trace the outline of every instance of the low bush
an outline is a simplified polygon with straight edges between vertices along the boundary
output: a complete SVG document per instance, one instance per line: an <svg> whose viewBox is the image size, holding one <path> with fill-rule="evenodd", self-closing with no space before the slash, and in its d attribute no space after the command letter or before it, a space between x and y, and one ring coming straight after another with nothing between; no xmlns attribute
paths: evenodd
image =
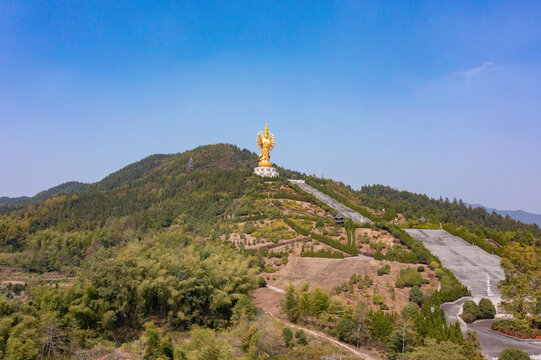
<svg viewBox="0 0 541 360"><path fill-rule="evenodd" d="M313 239L321 242L336 249L343 251L354 256L358 256L358 252L357 249L355 245L349 245L320 234L312 233L311 236Z"/></svg>
<svg viewBox="0 0 541 360"><path fill-rule="evenodd" d="M522 350L514 348L506 348L500 355L498 359L499 360L529 360L530 356Z"/></svg>
<svg viewBox="0 0 541 360"><path fill-rule="evenodd" d="M284 339L284 341L287 347L290 347L292 344L293 336L294 338L293 331L288 327L284 327L282 331L282 335Z"/></svg>
<svg viewBox="0 0 541 360"><path fill-rule="evenodd" d="M377 275L380 276L384 275L385 274L390 274L390 266L391 265L387 264L377 270Z"/></svg>
<svg viewBox="0 0 541 360"><path fill-rule="evenodd" d="M407 287L420 286L429 282L429 281L423 278L415 268L408 268L400 271L400 276L396 281L395 285L400 288Z"/></svg>
<svg viewBox="0 0 541 360"><path fill-rule="evenodd" d="M384 303L384 299L382 295L380 294L375 294L373 297L373 304L378 305L382 305Z"/></svg>
<svg viewBox="0 0 541 360"><path fill-rule="evenodd" d="M512 319L495 319L491 325L491 329L508 335L523 339L530 339L541 338L541 330L532 328L529 320L523 319L514 318Z"/></svg>
<svg viewBox="0 0 541 360"><path fill-rule="evenodd" d="M419 272L423 272L425 271L425 267L421 265L417 267L417 271Z"/></svg>
<svg viewBox="0 0 541 360"><path fill-rule="evenodd" d="M296 331L295 336L295 337L297 341L300 345L307 345L308 342L307 339L306 333L301 329L300 329Z"/></svg>
<svg viewBox="0 0 541 360"><path fill-rule="evenodd" d="M298 233L304 236L308 236L311 230L311 224L309 228L307 227L309 226L301 226L298 222L293 219L289 218L284 218L283 221Z"/></svg>
<svg viewBox="0 0 541 360"><path fill-rule="evenodd" d="M328 250L320 249L320 250L316 252L312 250L304 251L301 252L301 257L308 257L327 258L332 258L343 259L344 257L343 253L338 251L333 251L329 249Z"/></svg>
<svg viewBox="0 0 541 360"><path fill-rule="evenodd" d="M492 302L488 299L486 298L482 298L479 303L478 306L480 313L480 317L483 319L493 319L496 313L496 309Z"/></svg>
<svg viewBox="0 0 541 360"><path fill-rule="evenodd" d="M478 306L475 302L471 300L467 300L463 305L463 310L461 316L463 320L467 323L470 323L474 321L481 316L481 313Z"/></svg>
<svg viewBox="0 0 541 360"><path fill-rule="evenodd" d="M264 269L265 272L268 273L273 273L277 271L274 267L271 266L273 265L267 264Z"/></svg>

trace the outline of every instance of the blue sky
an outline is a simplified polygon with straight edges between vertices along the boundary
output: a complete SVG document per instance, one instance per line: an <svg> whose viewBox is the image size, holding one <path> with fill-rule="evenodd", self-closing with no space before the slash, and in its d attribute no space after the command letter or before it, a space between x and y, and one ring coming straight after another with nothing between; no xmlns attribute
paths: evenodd
<svg viewBox="0 0 541 360"><path fill-rule="evenodd" d="M502 209L521 209L541 213L541 9L540 1L419 2L309 1L274 2L94 1L0 1L0 196L30 195L68 180L92 182L150 154L180 152L202 144L227 142L256 151L255 135L268 122L278 141L271 160L282 166L343 181L355 187L378 183L434 196L453 197Z"/></svg>

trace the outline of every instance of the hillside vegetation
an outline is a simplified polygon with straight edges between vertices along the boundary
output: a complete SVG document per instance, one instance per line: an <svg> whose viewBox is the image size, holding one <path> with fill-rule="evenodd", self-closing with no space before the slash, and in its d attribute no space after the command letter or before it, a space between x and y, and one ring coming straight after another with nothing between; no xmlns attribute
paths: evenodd
<svg viewBox="0 0 541 360"><path fill-rule="evenodd" d="M32 197L23 196L14 198L4 197L0 197L0 206L7 205L23 205L32 203L49 198L55 196L63 194L67 194L76 193L81 191L88 187L88 184L80 182L72 181L71 182L67 182L41 192Z"/></svg>
<svg viewBox="0 0 541 360"><path fill-rule="evenodd" d="M260 289L267 283L288 288L284 302L264 305L280 310L273 317L317 328L350 344L374 348L381 355L393 357L425 347L431 339L459 354L471 350L471 341L463 338L457 325L447 326L439 304L467 295L468 291L420 242L410 237L394 218L413 219L421 213L435 224L436 215L447 216L446 225L480 238L486 232L504 246L511 241L533 246L539 242L537 228L488 215L494 223L466 213L453 215L461 205L440 205L414 200L398 200L354 190L334 181L310 178L308 182L376 221L372 224L336 223L331 209L284 178L268 180L252 174L259 159L254 153L225 144L203 146L180 154L150 156L85 187L44 197L32 204L0 207L0 286L4 295L0 297L0 358L13 359L49 358L57 359L106 357L114 353L133 359L260 359L317 358L340 350L307 337L303 331L290 334L289 328L256 310L252 297L261 305ZM356 259L357 254L371 257L370 266L357 266L358 272L346 275L332 274L328 288L322 289L315 283L283 284L294 273L302 280L302 274L287 264L317 265L323 257L326 264ZM280 172L290 178L304 177L301 173L279 168ZM191 157L194 168L188 166Z"/></svg>

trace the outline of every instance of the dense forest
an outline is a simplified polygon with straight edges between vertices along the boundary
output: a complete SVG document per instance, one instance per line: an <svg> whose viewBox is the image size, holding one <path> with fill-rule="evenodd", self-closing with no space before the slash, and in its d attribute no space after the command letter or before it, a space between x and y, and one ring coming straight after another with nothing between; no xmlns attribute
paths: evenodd
<svg viewBox="0 0 541 360"><path fill-rule="evenodd" d="M402 229L405 224L393 221L402 214L408 226L437 226L441 223L484 247L489 236L503 246L514 242L533 250L539 244L539 228L466 206L459 201L437 200L380 186L363 187L359 192L331 180L308 178L308 182L376 221L372 224L334 223L335 212L285 179L306 177L298 172L278 168L284 177L270 181L252 174L259 158L253 153L228 144L206 145L180 154L150 156L89 185L74 183L43 193L31 202L0 206L0 262L3 294L0 298L0 359L92 359L118 352L140 359L261 359L316 358L339 350L327 344L309 340L303 330L294 330L255 309L252 293L272 279L272 274L293 256L293 242L302 244L298 257L343 259L365 248L376 248L374 260L410 267L397 273L396 288L409 293L409 303L399 313L390 310L369 277L354 276L331 293L317 289L288 287L282 309L287 322L316 327L348 344L372 346L389 358L418 359L431 345L457 359L472 359L479 355L478 341L473 333L464 338L456 325L447 325L439 304L467 295L468 291L425 247ZM371 303L345 301L359 291L371 294ZM372 238L355 236L357 229L375 232ZM391 277L389 264L373 276ZM382 233L394 240L389 247L378 240ZM427 286L429 271L440 290ZM270 250L288 240L283 251ZM518 258L516 249L508 253L508 259ZM508 278L506 284L512 292L514 278ZM419 216L429 219L429 223L416 223Z"/></svg>

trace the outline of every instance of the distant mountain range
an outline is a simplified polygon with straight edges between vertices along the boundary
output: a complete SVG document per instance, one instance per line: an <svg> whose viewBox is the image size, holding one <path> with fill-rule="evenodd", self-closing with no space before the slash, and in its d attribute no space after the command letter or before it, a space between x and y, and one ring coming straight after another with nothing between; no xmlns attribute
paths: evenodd
<svg viewBox="0 0 541 360"><path fill-rule="evenodd" d="M71 181L64 183L41 192L31 197L26 196L10 198L11 197L0 197L0 206L7 205L24 205L32 203L48 198L59 195L65 194L76 193L85 189L90 185L82 182Z"/></svg>
<svg viewBox="0 0 541 360"><path fill-rule="evenodd" d="M469 204L473 207L483 207L487 212L492 213L493 211L500 215L505 217L507 215L512 218L521 222L529 224L536 224L541 227L541 214L537 214L531 213L521 210L500 210L492 208L487 207L480 204Z"/></svg>

